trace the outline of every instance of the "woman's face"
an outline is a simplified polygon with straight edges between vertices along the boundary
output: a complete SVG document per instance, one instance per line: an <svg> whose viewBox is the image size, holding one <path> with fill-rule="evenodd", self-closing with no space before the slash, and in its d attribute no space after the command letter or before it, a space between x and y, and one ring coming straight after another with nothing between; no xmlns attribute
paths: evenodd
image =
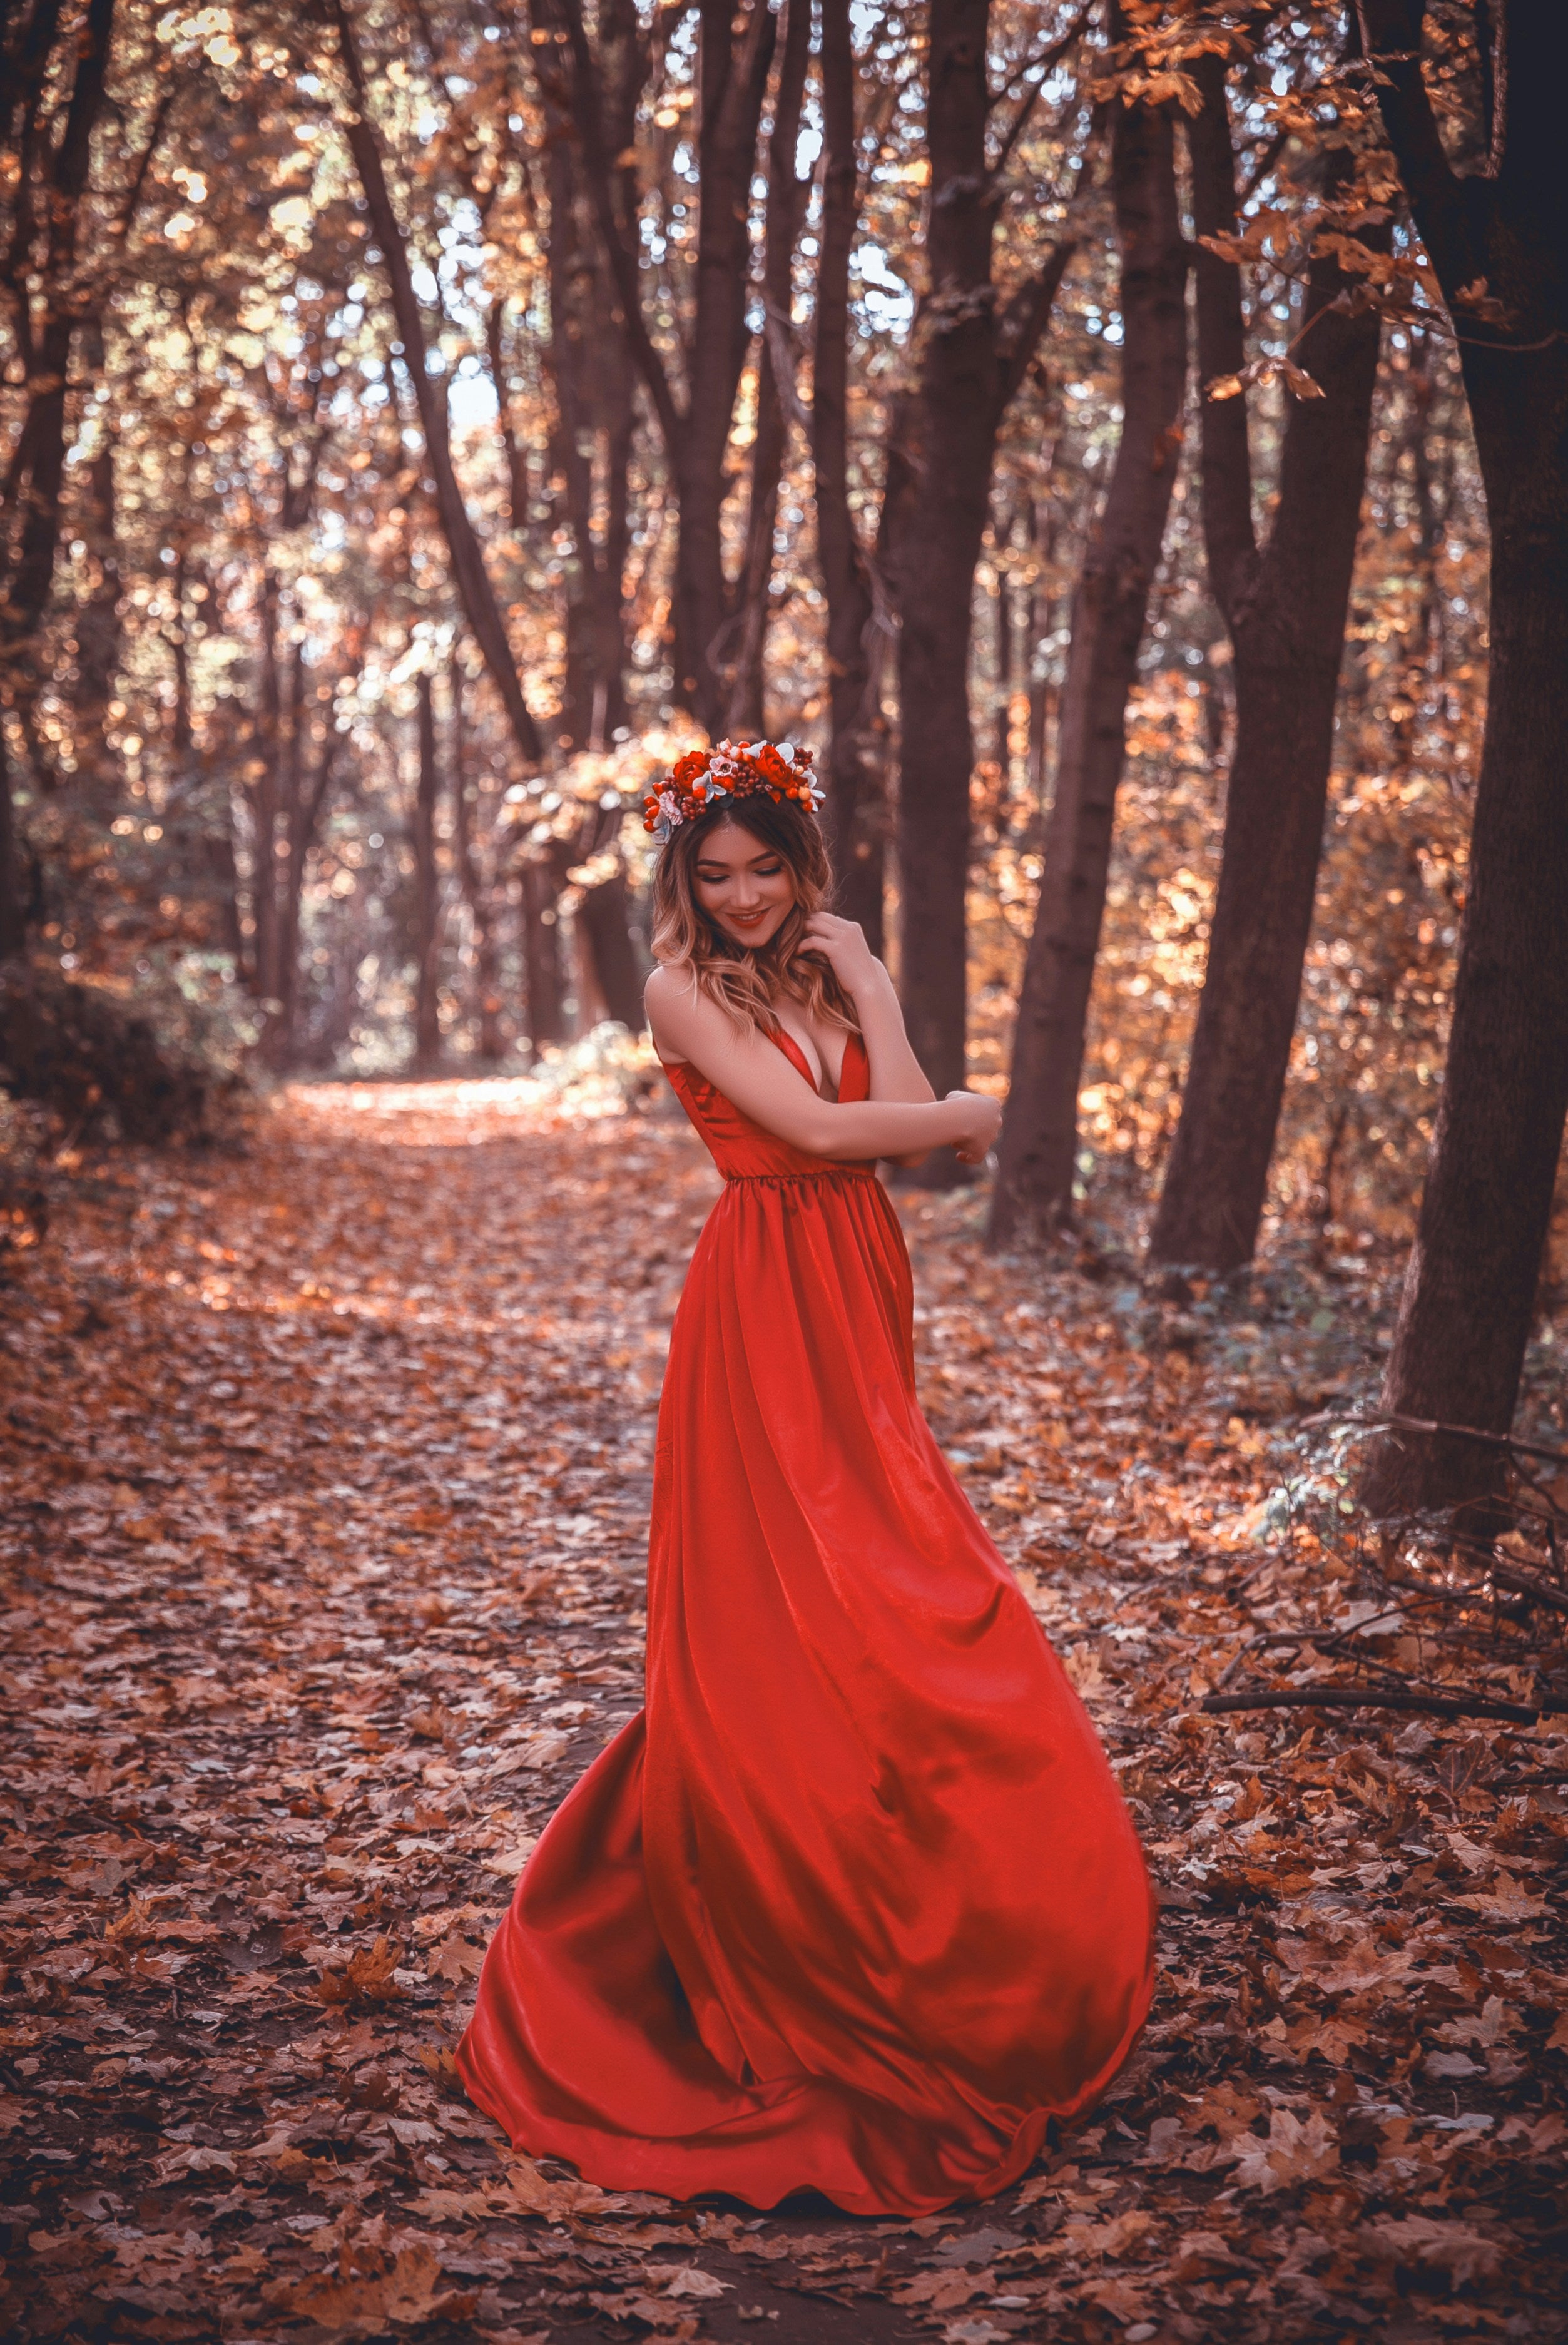
<svg viewBox="0 0 1568 2345"><path fill-rule="evenodd" d="M695 894L699 906L735 942L751 950L766 945L776 934L794 902L794 880L788 866L773 848L738 824L724 820L707 834L693 867Z"/></svg>

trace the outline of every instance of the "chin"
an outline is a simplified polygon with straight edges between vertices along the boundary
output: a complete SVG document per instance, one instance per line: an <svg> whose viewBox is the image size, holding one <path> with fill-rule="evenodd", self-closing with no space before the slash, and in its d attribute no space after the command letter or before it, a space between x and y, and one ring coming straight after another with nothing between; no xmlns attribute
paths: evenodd
<svg viewBox="0 0 1568 2345"><path fill-rule="evenodd" d="M783 924L783 915L772 922L765 921L749 929L732 928L724 923L725 932L731 941L744 949L755 950L763 949L776 938Z"/></svg>

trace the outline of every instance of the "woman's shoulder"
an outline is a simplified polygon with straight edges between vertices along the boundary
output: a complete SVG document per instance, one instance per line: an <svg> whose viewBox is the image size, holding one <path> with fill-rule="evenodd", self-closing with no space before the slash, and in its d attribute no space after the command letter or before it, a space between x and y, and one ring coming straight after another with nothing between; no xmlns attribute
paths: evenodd
<svg viewBox="0 0 1568 2345"><path fill-rule="evenodd" d="M644 1004L650 1020L687 1017L701 1007L702 998L691 963L683 961L659 961L649 975L644 988Z"/></svg>
<svg viewBox="0 0 1568 2345"><path fill-rule="evenodd" d="M644 1007L657 1046L667 1060L691 1055L694 1043L698 1044L714 1025L715 1007L701 990L690 961L659 961L645 982Z"/></svg>

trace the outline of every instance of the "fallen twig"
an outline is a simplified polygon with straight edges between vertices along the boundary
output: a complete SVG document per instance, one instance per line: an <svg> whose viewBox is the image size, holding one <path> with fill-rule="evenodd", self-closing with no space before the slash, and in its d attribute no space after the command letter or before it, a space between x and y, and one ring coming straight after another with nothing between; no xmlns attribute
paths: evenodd
<svg viewBox="0 0 1568 2345"><path fill-rule="evenodd" d="M1266 1709L1301 1708L1349 1709L1370 1708L1454 1718L1475 1716L1529 1725L1536 1723L1543 1711L1540 1708L1508 1702L1485 1695L1441 1696L1391 1689L1321 1688L1288 1689L1259 1689L1236 1693L1210 1693L1199 1706L1206 1714L1216 1715Z"/></svg>
<svg viewBox="0 0 1568 2345"><path fill-rule="evenodd" d="M1522 1596L1568 1616L1568 1595L1528 1573L1493 1563L1489 1568L1493 1583Z"/></svg>
<svg viewBox="0 0 1568 2345"><path fill-rule="evenodd" d="M1300 1421L1302 1427L1329 1424L1337 1424L1369 1429L1392 1428L1432 1436L1449 1436L1559 1463L1568 1463L1568 1451L1549 1447L1515 1437L1438 1420L1422 1420L1394 1414L1359 1415L1337 1411L1323 1411Z"/></svg>

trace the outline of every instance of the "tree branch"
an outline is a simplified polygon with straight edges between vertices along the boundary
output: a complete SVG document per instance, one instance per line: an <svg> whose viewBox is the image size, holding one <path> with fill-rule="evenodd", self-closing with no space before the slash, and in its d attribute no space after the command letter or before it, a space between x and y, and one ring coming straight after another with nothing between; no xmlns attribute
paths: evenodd
<svg viewBox="0 0 1568 2345"><path fill-rule="evenodd" d="M501 611L453 463L444 390L439 390L429 375L423 320L412 279L405 239L397 218L369 109L368 92L346 0L316 0L335 30L354 104L341 127L357 168L390 285L393 309L421 421L454 584L473 634L504 707L516 746L526 767L537 768L545 760L544 742L524 700Z"/></svg>
<svg viewBox="0 0 1568 2345"><path fill-rule="evenodd" d="M1020 71L1036 76L1020 102L990 168L989 177L993 183L998 178L1031 117L1047 78L1084 33L1095 0L1087 0L1066 31Z"/></svg>
<svg viewBox="0 0 1568 2345"><path fill-rule="evenodd" d="M1198 242L1195 259L1196 334L1200 384L1240 373L1245 364L1245 334L1240 269L1204 246L1202 238L1234 234L1237 218L1234 157L1225 59L1208 54L1191 62L1190 71L1202 96L1201 109L1187 125L1195 233ZM1243 575L1257 560L1246 395L1242 393L1219 401L1204 396L1200 402L1202 512L1207 560L1214 595L1229 623Z"/></svg>
<svg viewBox="0 0 1568 2345"><path fill-rule="evenodd" d="M1020 388L1044 333L1064 272L1077 249L1077 238L1067 237L1054 247L1042 269L1013 294L999 321L997 343L1000 362L995 408L998 423Z"/></svg>
<svg viewBox="0 0 1568 2345"><path fill-rule="evenodd" d="M1220 1715L1269 1709L1315 1708L1331 1710L1375 1709L1449 1718L1481 1717L1531 1726L1555 1706L1548 1702L1539 1707L1512 1703L1479 1694L1448 1697L1407 1690L1345 1688L1260 1689L1232 1694L1209 1694L1199 1706L1205 1714Z"/></svg>
<svg viewBox="0 0 1568 2345"><path fill-rule="evenodd" d="M1420 57L1427 0L1357 0L1357 13L1368 69L1384 127L1420 234L1445 288L1462 286L1485 274L1484 239L1476 235L1473 206L1488 207L1492 198L1490 179L1461 179L1448 160L1423 76Z"/></svg>
<svg viewBox="0 0 1568 2345"><path fill-rule="evenodd" d="M651 337L643 310L638 257L627 245L615 209L613 159L606 154L598 81L579 0L558 0L571 53L571 108L584 156L585 169L599 228L622 305L621 324L634 360L647 385L673 466L686 423L662 357Z"/></svg>

